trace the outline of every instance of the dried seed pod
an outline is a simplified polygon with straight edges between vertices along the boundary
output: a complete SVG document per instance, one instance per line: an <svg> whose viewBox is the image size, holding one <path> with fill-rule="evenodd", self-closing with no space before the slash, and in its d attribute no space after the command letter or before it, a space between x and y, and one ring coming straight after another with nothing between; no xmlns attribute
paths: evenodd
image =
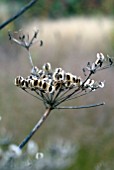
<svg viewBox="0 0 114 170"><path fill-rule="evenodd" d="M56 68L54 72L57 73L61 72L62 70L62 68Z"/></svg>
<svg viewBox="0 0 114 170"><path fill-rule="evenodd" d="M21 79L23 80L20 80L20 86L22 89L26 89L27 87L26 88L26 83L25 79Z"/></svg>
<svg viewBox="0 0 114 170"><path fill-rule="evenodd" d="M16 86L20 86L21 84L21 80L25 79L21 76L17 76L15 79L14 85L15 83Z"/></svg>
<svg viewBox="0 0 114 170"><path fill-rule="evenodd" d="M15 85L21 87L23 89L27 88L26 85L25 79L23 77L19 76L15 78Z"/></svg>
<svg viewBox="0 0 114 170"><path fill-rule="evenodd" d="M62 83L60 82L54 82L53 87L54 85L55 91L56 91L62 87Z"/></svg>
<svg viewBox="0 0 114 170"><path fill-rule="evenodd" d="M45 82L47 81L42 81L42 90L46 91L48 89L49 83Z"/></svg>
<svg viewBox="0 0 114 170"><path fill-rule="evenodd" d="M44 70L39 70L38 72L38 76L41 77L43 77L45 74Z"/></svg>
<svg viewBox="0 0 114 170"><path fill-rule="evenodd" d="M104 88L104 85L105 81L101 82L99 82L99 88Z"/></svg>
<svg viewBox="0 0 114 170"><path fill-rule="evenodd" d="M77 86L77 76L73 75L70 73L66 73L65 78L65 87L72 87Z"/></svg>
<svg viewBox="0 0 114 170"><path fill-rule="evenodd" d="M100 66L101 67L103 63L105 57L104 56L102 53L97 53L97 60L95 62L95 66Z"/></svg>
<svg viewBox="0 0 114 170"><path fill-rule="evenodd" d="M81 86L83 82L82 81L81 77L77 77L76 81L76 85L79 86Z"/></svg>
<svg viewBox="0 0 114 170"><path fill-rule="evenodd" d="M38 79L34 80L33 81L33 85L35 88L38 87Z"/></svg>
<svg viewBox="0 0 114 170"><path fill-rule="evenodd" d="M75 83L77 78L76 74L75 76L74 74L72 77L72 82Z"/></svg>
<svg viewBox="0 0 114 170"><path fill-rule="evenodd" d="M40 78L38 81L38 87L41 88L42 88L42 80Z"/></svg>
<svg viewBox="0 0 114 170"><path fill-rule="evenodd" d="M72 86L72 82L71 81L67 81L66 80L65 85L66 88L70 88Z"/></svg>
<svg viewBox="0 0 114 170"><path fill-rule="evenodd" d="M26 78L25 80L26 88L31 88L30 85L31 78L30 80L30 78Z"/></svg>
<svg viewBox="0 0 114 170"><path fill-rule="evenodd" d="M31 74L34 75L38 75L38 72L39 70L37 66L34 66L31 71Z"/></svg>
<svg viewBox="0 0 114 170"><path fill-rule="evenodd" d="M74 76L70 73L66 73L65 76L66 83L67 81L71 82L72 80L72 76Z"/></svg>
<svg viewBox="0 0 114 170"><path fill-rule="evenodd" d="M53 79L55 82L59 82L64 81L65 77L65 73L63 69L62 71L58 72L54 72L53 77Z"/></svg>
<svg viewBox="0 0 114 170"><path fill-rule="evenodd" d="M89 89L92 90L94 86L95 81L91 79L89 79L84 83L84 87Z"/></svg>
<svg viewBox="0 0 114 170"><path fill-rule="evenodd" d="M48 87L48 91L49 93L53 93L55 91L55 87L51 85L49 86Z"/></svg>
<svg viewBox="0 0 114 170"><path fill-rule="evenodd" d="M50 72L51 70L51 64L49 63L47 63L43 65L42 68L45 72Z"/></svg>

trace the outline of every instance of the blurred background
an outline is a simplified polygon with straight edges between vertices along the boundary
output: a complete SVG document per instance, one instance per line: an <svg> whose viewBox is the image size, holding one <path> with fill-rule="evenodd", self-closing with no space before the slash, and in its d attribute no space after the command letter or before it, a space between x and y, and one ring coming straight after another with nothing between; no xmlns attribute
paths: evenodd
<svg viewBox="0 0 114 170"><path fill-rule="evenodd" d="M70 72L79 76L84 77L82 70L86 65L88 61L95 61L97 52L101 52L105 55L114 56L114 0L100 0L39 0L34 6L16 20L0 31L0 141L1 149L4 150L12 143L16 143L18 145L30 131L41 116L45 110L43 104L14 85L14 80L16 76L20 75L24 77L28 76L30 72L30 66L26 50L10 42L8 38L8 30L17 31L21 29L32 36L36 27L39 31L39 40L42 39L44 44L41 48L37 43L31 48L31 52L34 64L40 69L44 63L49 62L52 64L52 68L58 67L62 67L65 71ZM114 107L114 75L114 68L112 68L98 73L95 77L95 80L106 81L104 88L85 96L66 103L68 105L84 105L106 101L104 106L94 108L77 110L54 110L41 128L37 132L32 139L38 144L41 151L45 152L45 149L50 147L60 146L61 140L67 152L68 147L67 142L73 147L74 154L69 163L65 166L54 167L54 169L77 170L96 170L107 169L112 170L114 166L114 117L113 113ZM17 12L22 7L30 0L19 1L21 0L0 0L0 23L6 20Z"/></svg>

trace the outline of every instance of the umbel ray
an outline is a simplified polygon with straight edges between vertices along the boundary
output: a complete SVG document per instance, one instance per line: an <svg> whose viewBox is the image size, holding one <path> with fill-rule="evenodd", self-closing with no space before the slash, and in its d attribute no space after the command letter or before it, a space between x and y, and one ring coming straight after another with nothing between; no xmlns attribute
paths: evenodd
<svg viewBox="0 0 114 170"><path fill-rule="evenodd" d="M85 68L83 68L84 77L86 78L82 79L79 75L75 75L61 68L57 68L53 69L50 63L46 63L40 68L34 65L30 51L30 47L35 43L39 43L40 46L44 45L42 40L39 41L37 37L38 37L38 31L35 31L32 38L30 38L28 34L24 34L20 31L21 32L17 32L13 33L9 32L9 39L19 45L23 47L27 50L29 59L31 66L30 74L26 77L24 78L21 76L17 76L15 79L15 85L23 90L27 93L42 101L45 107L45 112L41 118L36 124L34 127L25 139L20 143L19 148L22 149L44 122L52 110L57 109L76 109L89 108L103 105L105 104L104 102L82 106L61 106L62 103L66 101L73 100L88 94L104 87L105 81L96 81L91 77L99 71L101 71L111 67L113 64L112 58L107 55L106 57L101 53L97 53L97 57L95 61L96 62L88 62Z"/></svg>

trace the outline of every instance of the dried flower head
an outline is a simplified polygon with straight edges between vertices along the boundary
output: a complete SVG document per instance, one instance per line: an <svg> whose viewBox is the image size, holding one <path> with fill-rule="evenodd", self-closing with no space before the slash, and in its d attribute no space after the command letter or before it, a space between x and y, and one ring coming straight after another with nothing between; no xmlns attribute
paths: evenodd
<svg viewBox="0 0 114 170"><path fill-rule="evenodd" d="M37 41L37 37L38 31L36 31L31 39L29 41L29 35L25 35L23 34L16 38L13 34L9 33L10 40L27 49L29 55L29 59L32 67L28 76L24 78L21 76L17 76L15 79L15 85L23 90L28 93L37 98L43 102L46 108L46 111L30 133L19 146L20 149L24 148L23 147L29 140L36 131L42 124L49 114L51 110L56 109L74 109L87 108L99 106L104 104L104 102L101 103L84 106L58 106L62 103L66 101L78 98L96 90L104 87L104 82L106 81L96 81L92 78L91 77L98 71L108 68L113 65L113 61L112 60L109 56L105 57L102 53L97 53L97 58L94 63L88 62L86 67L82 69L85 76L86 77L82 78L78 75L74 75L74 74L68 72L62 68L57 68L53 69L50 63L48 62L43 65L41 69L36 66L34 66L30 52L30 47ZM42 41L40 41L40 45L42 45ZM106 64L106 58L108 62Z"/></svg>
<svg viewBox="0 0 114 170"><path fill-rule="evenodd" d="M92 63L88 62L87 67L83 69L85 72L88 71L88 76L86 73L86 77L84 80L79 76L75 75L71 73L67 72L61 68L57 68L53 69L52 68L50 63L47 63L42 66L42 69L38 69L36 66L31 69L29 77L24 78L21 76L17 76L15 79L15 85L21 88L27 92L30 93L31 91L35 93L37 98L38 98L43 101L47 109L49 107L52 109L56 108L58 105L65 101L67 101L85 94L88 92L94 91L100 88L104 88L104 81L102 81L98 82L90 78L90 77L98 71L107 68L112 64L109 60L109 64L103 66L105 59L104 55L102 53L98 53L96 61Z"/></svg>

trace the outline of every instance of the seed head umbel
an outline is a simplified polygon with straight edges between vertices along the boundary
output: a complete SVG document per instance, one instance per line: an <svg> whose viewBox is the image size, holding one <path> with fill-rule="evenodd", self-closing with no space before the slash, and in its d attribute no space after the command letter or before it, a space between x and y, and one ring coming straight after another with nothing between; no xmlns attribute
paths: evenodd
<svg viewBox="0 0 114 170"><path fill-rule="evenodd" d="M58 109L78 109L94 107L103 105L106 103L102 102L94 104L90 104L85 106L61 106L62 103L67 101L76 99L83 96L100 89L104 88L105 82L105 80L98 81L93 78L94 74L95 74L99 71L101 71L111 67L113 64L112 58L108 56L110 55L105 56L101 53L97 53L95 61L93 62L88 61L86 66L82 69L84 74L82 79L81 75L73 74L62 68L58 67L53 68L53 67L50 62L44 63L42 67L41 68L38 66L34 65L30 51L31 46L35 43L39 43L39 46L43 45L43 41L42 40L38 41L38 31L35 31L32 38L31 39L29 35L24 34L21 31L14 33L9 32L9 37L10 41L14 42L20 46L24 47L27 50L31 67L31 68L27 77L20 76L20 75L15 78L14 84L19 88L23 90L27 93L40 100L44 105L46 109L46 110L42 117L41 118L34 127L26 138L20 143L19 148L20 149L22 149L25 145L31 138L36 131L38 130L50 113L51 110Z"/></svg>
<svg viewBox="0 0 114 170"><path fill-rule="evenodd" d="M88 62L86 67L82 70L84 70L85 79L82 79L79 75L75 75L69 72L68 72L61 68L53 68L49 62L44 64L41 69L36 66L32 67L32 70L30 71L30 75L24 78L21 76L17 76L15 79L15 85L19 87L25 91L29 93L31 92L35 94L39 99L43 101L46 108L49 107L53 109L63 102L79 97L79 96L87 94L87 92L91 92L104 87L105 81L97 81L91 78L92 74L95 74L97 71L102 70L109 67L111 63L109 59L109 64L105 65L103 65L105 60L105 56L101 53L97 53L97 59L92 63ZM88 76L87 73L85 75L86 70L88 72Z"/></svg>

